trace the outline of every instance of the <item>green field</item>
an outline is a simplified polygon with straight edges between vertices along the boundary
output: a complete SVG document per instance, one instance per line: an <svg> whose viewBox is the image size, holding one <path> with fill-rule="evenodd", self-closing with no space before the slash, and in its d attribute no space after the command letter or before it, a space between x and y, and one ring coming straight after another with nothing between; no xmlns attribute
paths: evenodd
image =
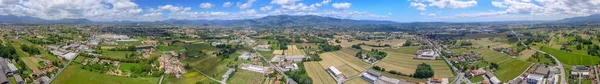
<svg viewBox="0 0 600 84"><path fill-rule="evenodd" d="M160 45L156 48L158 48L158 50L165 51L177 51L184 50L184 48L183 47L175 46L168 46Z"/></svg>
<svg viewBox="0 0 600 84"><path fill-rule="evenodd" d="M81 69L82 65L74 62L71 65L66 68L65 69L61 74L57 76L57 78L52 81L51 84L154 84L158 83L159 79L159 77L145 77L133 78L121 76L114 76L106 74L96 73L98 72L92 72L85 70Z"/></svg>
<svg viewBox="0 0 600 84"><path fill-rule="evenodd" d="M387 71L394 70L404 74L411 74L415 72L415 70L419 64L424 63L431 65L435 73L434 76L438 77L449 78L454 76L454 74L451 69L445 61L441 60L419 60L413 59L413 53L417 51L419 47L415 46L413 47L401 47L398 49L386 49L382 50L385 51L388 55L388 56L382 59L381 62L380 62L375 65L385 68Z"/></svg>
<svg viewBox="0 0 600 84"><path fill-rule="evenodd" d="M254 72L246 70L241 69L237 69L235 73L228 79L227 83L232 84L261 84L265 78L261 73Z"/></svg>
<svg viewBox="0 0 600 84"><path fill-rule="evenodd" d="M505 54L488 49L479 49L473 51L477 51L481 52L482 56L483 57L485 61L493 62L499 64L500 69L494 71L495 74L501 81L506 82L518 76L528 68L528 67L532 64L527 62L519 60L515 58L512 58Z"/></svg>
<svg viewBox="0 0 600 84"><path fill-rule="evenodd" d="M472 82L480 82L484 80L484 78L483 77L485 76L478 76L470 79L468 79Z"/></svg>
<svg viewBox="0 0 600 84"><path fill-rule="evenodd" d="M127 59L125 56L128 54L138 53L134 51L113 51L103 50L101 55L107 57L116 58L123 59Z"/></svg>
<svg viewBox="0 0 600 84"><path fill-rule="evenodd" d="M600 60L598 57L596 57L585 55L577 54L564 51L556 49L555 49L548 47L543 46L539 48L541 50L556 57L558 60L565 64L574 65L593 65L598 64L598 63Z"/></svg>

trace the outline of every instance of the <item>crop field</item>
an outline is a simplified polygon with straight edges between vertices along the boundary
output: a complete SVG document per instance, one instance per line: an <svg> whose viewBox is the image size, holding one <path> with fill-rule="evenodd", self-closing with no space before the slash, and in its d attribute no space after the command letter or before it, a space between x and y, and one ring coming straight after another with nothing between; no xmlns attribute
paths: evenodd
<svg viewBox="0 0 600 84"><path fill-rule="evenodd" d="M248 71L248 70L239 69L228 79L227 83L232 84L261 84L265 78L263 75L263 74L255 72ZM219 79L221 78L219 77L218 77Z"/></svg>
<svg viewBox="0 0 600 84"><path fill-rule="evenodd" d="M372 84L367 81L361 78L355 78L353 79L352 79L348 81L347 81L343 84Z"/></svg>
<svg viewBox="0 0 600 84"><path fill-rule="evenodd" d="M528 68L528 67L532 64L521 60L515 59L517 58L512 58L505 54L488 49L484 49L482 48L474 51L480 51L482 55L482 56L485 61L493 62L499 64L500 69L494 71L495 75L502 81L505 82L510 80L518 76Z"/></svg>
<svg viewBox="0 0 600 84"><path fill-rule="evenodd" d="M122 59L126 59L126 55L129 54L138 53L134 51L113 51L103 50L101 55L107 57Z"/></svg>
<svg viewBox="0 0 600 84"><path fill-rule="evenodd" d="M65 69L61 74L56 77L57 78L50 83L53 84L153 84L158 83L159 79L159 77L143 77L133 78L122 76L114 76L106 74L103 74L95 72L91 72L86 70L82 70L81 68L82 64L72 64L66 68ZM109 80L111 81L106 81Z"/></svg>
<svg viewBox="0 0 600 84"><path fill-rule="evenodd" d="M328 72L327 73L325 68L324 70L321 65L317 62L304 62L304 63L306 70L307 74L312 78L313 82L313 84L333 84L337 82L330 76Z"/></svg>
<svg viewBox="0 0 600 84"><path fill-rule="evenodd" d="M543 46L539 48L541 50L556 57L558 60L565 64L574 65L593 65L597 64L600 60L598 57L593 57L593 56L577 54L564 51L551 48Z"/></svg>
<svg viewBox="0 0 600 84"><path fill-rule="evenodd" d="M287 45L288 49L289 50L284 50L284 54L287 55L304 55L306 54L302 51L304 50L298 49L296 45Z"/></svg>
<svg viewBox="0 0 600 84"><path fill-rule="evenodd" d="M472 42L473 44L474 45L478 45L475 47L485 47L490 46L492 48L501 47L506 48L508 48L514 45L506 44L507 43L493 41L487 38L481 38L480 40L476 40L470 39L472 40L466 40Z"/></svg>
<svg viewBox="0 0 600 84"><path fill-rule="evenodd" d="M384 51L389 54L388 55L387 57L381 60L382 61L376 64L376 65L386 69L387 70L394 70L404 74L413 74L415 71L419 63L420 64L425 63L431 65L435 73L434 76L439 77L453 77L454 75L452 71L445 61L441 60L417 60L413 59L413 54L398 53L396 52L388 51Z"/></svg>
<svg viewBox="0 0 600 84"><path fill-rule="evenodd" d="M526 60L536 53L536 51L528 49L521 51L519 56L517 58L521 60Z"/></svg>
<svg viewBox="0 0 600 84"><path fill-rule="evenodd" d="M373 40L364 42L365 44L370 45L379 45L384 46L382 45L388 44L392 46L398 46L396 47L400 46L404 46L402 45L407 41L404 39L394 39L392 40Z"/></svg>
<svg viewBox="0 0 600 84"><path fill-rule="evenodd" d="M349 47L351 47L351 45L362 43L367 41L355 40L354 40L350 42L347 40L341 40L340 39L341 43L337 43L333 40L329 42L334 44L332 45L339 45L344 48Z"/></svg>
<svg viewBox="0 0 600 84"><path fill-rule="evenodd" d="M41 66L40 65L39 62L38 64L39 60L37 58L33 57L21 57L21 60L24 61L24 62L29 69L33 69Z"/></svg>
<svg viewBox="0 0 600 84"><path fill-rule="evenodd" d="M329 66L333 66L337 68L343 73L347 76L357 75L357 72L363 71L369 67L369 64L353 56L358 52L356 49L345 48L339 51L323 53L321 54L320 55L323 60L328 60L326 61L322 61L318 62L322 65L323 69L325 69L329 67ZM352 73L356 73L356 74L352 74ZM345 74L348 73L348 75Z"/></svg>

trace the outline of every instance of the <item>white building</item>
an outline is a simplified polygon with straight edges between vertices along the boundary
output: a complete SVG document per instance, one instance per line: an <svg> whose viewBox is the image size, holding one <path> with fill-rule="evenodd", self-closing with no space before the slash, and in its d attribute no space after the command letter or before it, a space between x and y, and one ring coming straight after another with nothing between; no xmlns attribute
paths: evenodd
<svg viewBox="0 0 600 84"><path fill-rule="evenodd" d="M429 49L425 49L427 50L420 50L415 53L414 59L418 59L429 60L435 60L436 57L440 55L436 53L436 51Z"/></svg>
<svg viewBox="0 0 600 84"><path fill-rule="evenodd" d="M544 75L536 74L529 74L526 79L528 84L544 84L543 78L544 80Z"/></svg>
<svg viewBox="0 0 600 84"><path fill-rule="evenodd" d="M245 52L245 53L239 56L238 58L241 59L248 60L248 59L253 57L251 53L247 52Z"/></svg>
<svg viewBox="0 0 600 84"><path fill-rule="evenodd" d="M300 62L306 58L306 56L302 55L278 55L274 56L271 60L273 62L278 62L282 61L289 60L296 62Z"/></svg>
<svg viewBox="0 0 600 84"><path fill-rule="evenodd" d="M334 66L330 66L328 69L331 74L335 76L336 80L338 78L343 78L344 76L341 71L340 71L336 68Z"/></svg>
<svg viewBox="0 0 600 84"><path fill-rule="evenodd" d="M362 78L367 81L371 83L374 83L378 78L377 77L367 73L362 73L361 78Z"/></svg>
<svg viewBox="0 0 600 84"><path fill-rule="evenodd" d="M69 60L73 60L78 54L79 53L68 53L63 55L62 56L62 57Z"/></svg>
<svg viewBox="0 0 600 84"><path fill-rule="evenodd" d="M240 68L247 70L255 72L264 73L271 73L273 72L269 71L269 67L260 66L256 65L246 64L242 64L242 67Z"/></svg>

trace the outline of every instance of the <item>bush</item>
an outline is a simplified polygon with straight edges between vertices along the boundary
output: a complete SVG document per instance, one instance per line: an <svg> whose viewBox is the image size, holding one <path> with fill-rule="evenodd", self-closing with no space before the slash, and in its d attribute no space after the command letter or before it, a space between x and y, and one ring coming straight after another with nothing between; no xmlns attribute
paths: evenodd
<svg viewBox="0 0 600 84"><path fill-rule="evenodd" d="M434 76L434 72L431 67L430 65L423 63L421 64L419 64L414 74L413 75L414 78L429 78Z"/></svg>

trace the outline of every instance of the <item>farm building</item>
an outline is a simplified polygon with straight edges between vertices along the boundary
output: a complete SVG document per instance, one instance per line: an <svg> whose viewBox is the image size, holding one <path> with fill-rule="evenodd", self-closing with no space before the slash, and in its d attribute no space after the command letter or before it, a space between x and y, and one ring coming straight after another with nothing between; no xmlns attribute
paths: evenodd
<svg viewBox="0 0 600 84"><path fill-rule="evenodd" d="M535 71L534 70L534 74L538 74L544 76L544 77L548 77L549 72L549 68L541 67L537 67Z"/></svg>
<svg viewBox="0 0 600 84"><path fill-rule="evenodd" d="M239 56L238 58L241 59L248 60L248 59L253 57L253 55L251 53L247 52L245 52L245 53Z"/></svg>
<svg viewBox="0 0 600 84"><path fill-rule="evenodd" d="M17 83L18 84L24 84L24 82L21 76L19 75L14 75L15 80Z"/></svg>
<svg viewBox="0 0 600 84"><path fill-rule="evenodd" d="M424 49L426 50L418 50L415 54L414 59L430 60L435 60L436 57L440 55L438 54L433 50L429 49Z"/></svg>
<svg viewBox="0 0 600 84"><path fill-rule="evenodd" d="M270 50L270 45L264 44L266 45L259 45L254 48L255 49L261 51L270 51L271 49Z"/></svg>
<svg viewBox="0 0 600 84"><path fill-rule="evenodd" d="M491 72L486 72L485 74L488 79L489 79L489 83L492 84L499 84L502 82Z"/></svg>
<svg viewBox="0 0 600 84"><path fill-rule="evenodd" d="M272 71L270 67L259 66L257 65L246 64L242 64L242 69L243 69L255 72L262 73L273 73L273 69Z"/></svg>
<svg viewBox="0 0 600 84"><path fill-rule="evenodd" d="M331 65L328 69L329 72L334 76L336 77L333 77L337 79L340 78L344 78L344 76L341 71L340 71L336 68L332 66Z"/></svg>
<svg viewBox="0 0 600 84"><path fill-rule="evenodd" d="M222 76L222 80L220 81L227 81L227 80L235 71L235 69L233 68L229 68L227 72Z"/></svg>
<svg viewBox="0 0 600 84"><path fill-rule="evenodd" d="M294 62L300 62L306 58L306 56L302 55L288 55L290 56L286 55L278 55L274 56L271 60L273 62L278 62L288 60L290 60Z"/></svg>
<svg viewBox="0 0 600 84"><path fill-rule="evenodd" d="M67 53L61 56L62 57L65 59L72 60L79 54L77 53Z"/></svg>
<svg viewBox="0 0 600 84"><path fill-rule="evenodd" d="M572 66L571 76L574 78L578 78L579 76L580 75L585 78L589 77L590 71L589 73L590 68L585 66Z"/></svg>
<svg viewBox="0 0 600 84"><path fill-rule="evenodd" d="M367 81L371 83L373 83L379 78L375 76L367 73L362 73L361 78L362 78Z"/></svg>
<svg viewBox="0 0 600 84"><path fill-rule="evenodd" d="M448 84L449 82L448 83L448 78L441 78L433 77L435 78L430 78L428 82L428 84Z"/></svg>
<svg viewBox="0 0 600 84"><path fill-rule="evenodd" d="M286 60L288 61L280 61L278 67L279 67L285 71L294 70L295 70L299 69L298 65L296 63L292 63L292 61L290 60Z"/></svg>

